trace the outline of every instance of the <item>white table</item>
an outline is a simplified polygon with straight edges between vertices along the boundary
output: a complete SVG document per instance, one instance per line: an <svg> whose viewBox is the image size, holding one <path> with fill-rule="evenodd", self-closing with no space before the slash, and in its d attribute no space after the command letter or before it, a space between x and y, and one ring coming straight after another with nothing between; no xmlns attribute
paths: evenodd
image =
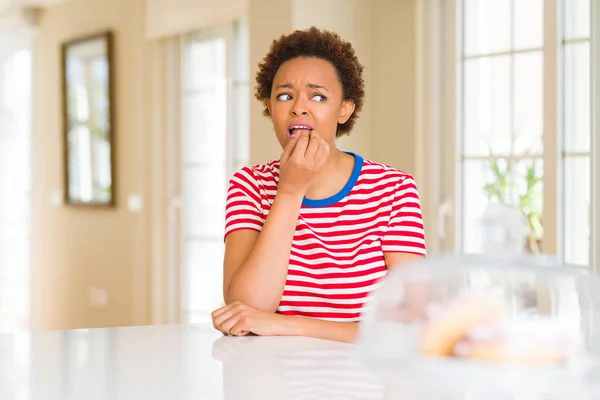
<svg viewBox="0 0 600 400"><path fill-rule="evenodd" d="M489 392L463 387L462 383L451 390L439 380L412 374L409 370L386 382L366 370L357 361L355 348L351 345L297 337L224 337L207 324L191 326L159 326L6 334L0 334L0 400L70 400L74 399L91 400L219 399L264 400L297 399L413 399L417 400L438 399L548 399L531 393L515 396L505 393L493 397ZM551 398L599 398L578 393L571 396L559 396Z"/></svg>
<svg viewBox="0 0 600 400"><path fill-rule="evenodd" d="M124 399L245 399L384 399L384 386L382 382L361 369L354 361L353 345L303 338L281 337L225 337L208 325L157 326L27 333L0 334L0 399L56 400L71 399L93 400Z"/></svg>

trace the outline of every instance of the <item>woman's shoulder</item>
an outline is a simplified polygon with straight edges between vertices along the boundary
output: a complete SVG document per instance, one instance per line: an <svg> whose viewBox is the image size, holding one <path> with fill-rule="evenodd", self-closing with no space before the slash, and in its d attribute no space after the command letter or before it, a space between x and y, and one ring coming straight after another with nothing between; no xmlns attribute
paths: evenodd
<svg viewBox="0 0 600 400"><path fill-rule="evenodd" d="M235 172L232 177L232 181L246 181L259 182L264 181L268 182L277 181L279 176L279 160L272 160L262 164L255 164L243 166L236 171Z"/></svg>

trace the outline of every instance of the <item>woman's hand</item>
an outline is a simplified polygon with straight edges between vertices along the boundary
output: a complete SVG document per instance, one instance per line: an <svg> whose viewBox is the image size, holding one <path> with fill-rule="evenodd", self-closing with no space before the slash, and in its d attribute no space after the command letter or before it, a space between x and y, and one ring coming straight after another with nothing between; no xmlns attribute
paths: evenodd
<svg viewBox="0 0 600 400"><path fill-rule="evenodd" d="M350 343L355 340L358 332L358 322L332 322L308 317L296 316L288 316L256 309L241 302L234 302L217 310L212 313L213 326L224 334L234 336L244 336L251 333L261 336L301 336L332 341L346 342Z"/></svg>
<svg viewBox="0 0 600 400"><path fill-rule="evenodd" d="M283 329L285 321L285 317L279 314L263 311L249 306L241 302L237 301L216 310L212 314L213 326L225 335L240 336L244 336L251 333L261 336L274 336L284 334Z"/></svg>
<svg viewBox="0 0 600 400"><path fill-rule="evenodd" d="M290 138L284 150L280 159L280 179L278 189L278 193L297 195L301 193L302 197L315 176L325 164L329 156L330 148L328 144L320 137L316 131L304 130Z"/></svg>

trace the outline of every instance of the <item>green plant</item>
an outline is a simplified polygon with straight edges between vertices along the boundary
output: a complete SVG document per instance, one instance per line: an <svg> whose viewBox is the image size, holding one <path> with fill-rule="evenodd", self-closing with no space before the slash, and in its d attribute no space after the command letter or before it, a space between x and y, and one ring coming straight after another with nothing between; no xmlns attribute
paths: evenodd
<svg viewBox="0 0 600 400"><path fill-rule="evenodd" d="M496 201L518 207L526 217L529 225L528 249L533 252L539 252L539 241L543 235L542 214L542 185L543 173L533 157L519 160L518 164L504 157L496 157L492 154L487 163L487 178L483 189L490 202ZM521 168L524 163L526 168Z"/></svg>

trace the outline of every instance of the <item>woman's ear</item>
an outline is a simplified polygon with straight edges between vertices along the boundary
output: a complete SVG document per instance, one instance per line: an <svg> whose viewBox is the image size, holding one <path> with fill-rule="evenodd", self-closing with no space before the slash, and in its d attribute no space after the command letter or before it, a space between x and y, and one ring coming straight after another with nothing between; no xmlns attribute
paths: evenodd
<svg viewBox="0 0 600 400"><path fill-rule="evenodd" d="M269 113L269 115L272 115L271 104L271 100L269 99L267 99L265 103Z"/></svg>
<svg viewBox="0 0 600 400"><path fill-rule="evenodd" d="M355 105L353 101L349 100L344 100L346 101L343 101L341 106L338 121L339 124L343 124L347 122L347 121L353 113L355 109Z"/></svg>

